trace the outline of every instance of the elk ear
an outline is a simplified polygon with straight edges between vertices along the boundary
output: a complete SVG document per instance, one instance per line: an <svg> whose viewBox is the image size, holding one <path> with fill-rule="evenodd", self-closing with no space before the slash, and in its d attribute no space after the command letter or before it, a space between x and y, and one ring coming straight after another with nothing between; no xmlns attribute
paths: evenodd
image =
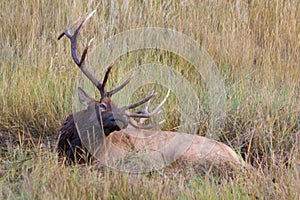
<svg viewBox="0 0 300 200"><path fill-rule="evenodd" d="M96 101L88 95L82 88L78 87L78 95L80 103L85 105L88 106L92 103Z"/></svg>

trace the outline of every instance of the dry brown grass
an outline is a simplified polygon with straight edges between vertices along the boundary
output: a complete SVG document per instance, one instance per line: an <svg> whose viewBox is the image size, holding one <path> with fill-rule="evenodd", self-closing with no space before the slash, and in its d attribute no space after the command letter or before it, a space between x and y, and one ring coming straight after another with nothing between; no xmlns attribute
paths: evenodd
<svg viewBox="0 0 300 200"><path fill-rule="evenodd" d="M33 0L31 1L0 1L0 8L0 119L1 141L0 195L7 199L52 199L131 198L168 199L179 198L222 199L241 198L266 198L297 199L300 195L299 127L300 123L300 69L299 64L300 28L299 0L260 1L256 0L246 1L239 0L231 1L167 1L103 1L99 2L89 1L49 1ZM40 149L40 143L53 145L53 140L62 121L72 110L72 90L77 71L70 57L68 40L58 43L56 38L68 25L79 17L94 9L98 5L97 13L88 24L81 37L82 45L90 38L95 36L94 44L99 44L108 38L125 30L142 27L160 27L173 29L188 35L198 42L206 50L216 63L225 80L227 95L227 114L225 128L222 134L222 140L228 143L248 161L254 165L260 173L242 172L238 173L237 178L218 185L207 176L201 177L166 176L158 172L149 176L139 175L140 184L132 184L130 175L113 172L103 172L84 166L64 169L58 166L52 148ZM207 129L207 119L210 110L205 105L206 94L202 82L190 72L191 66L184 59L163 51L150 50L130 53L117 61L116 66L126 66L126 71L138 61L142 64L153 60L173 66L195 85L199 85L199 94L204 103L204 113L201 133ZM177 124L170 120L164 126L169 130ZM168 103L170 108L178 103L172 98ZM115 70L115 78L122 72Z"/></svg>

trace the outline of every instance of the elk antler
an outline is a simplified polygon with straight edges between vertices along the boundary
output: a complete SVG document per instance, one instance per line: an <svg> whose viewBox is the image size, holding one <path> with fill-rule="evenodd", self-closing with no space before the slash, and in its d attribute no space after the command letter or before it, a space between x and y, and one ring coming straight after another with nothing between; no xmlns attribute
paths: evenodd
<svg viewBox="0 0 300 200"><path fill-rule="evenodd" d="M114 89L110 91L106 91L105 88L109 75L113 66L113 63L108 67L103 80L102 83L86 68L84 64L87 54L89 48L93 39L91 39L84 49L80 59L78 56L78 52L77 37L81 28L92 16L96 11L96 9L89 14L87 16L80 24L73 35L70 30L78 20L66 29L63 33L59 35L58 40L60 40L63 36L67 36L71 41L71 51L72 57L74 61L79 68L86 76L97 88L100 92L102 100L105 96L106 97L110 98L111 96L119 91L127 85L133 77L134 73L125 81L121 85ZM121 107L120 109L123 113L129 117L129 122L133 127L147 129L154 127L163 123L164 121L157 123L146 125L143 124L146 120L160 112L160 109L165 102L169 95L170 91L169 89L166 96L163 100L152 112L148 112L149 102L156 94L152 91L151 95L133 104L126 106ZM143 110L136 112L132 113L127 110L137 107L146 103L147 103ZM140 118L139 123L132 118Z"/></svg>
<svg viewBox="0 0 300 200"><path fill-rule="evenodd" d="M132 78L134 74L133 74L122 84L118 87L109 92L105 90L105 86L108 79L109 74L114 63L113 63L108 67L104 78L102 84L99 81L85 66L84 63L87 53L93 39L92 38L86 46L82 54L80 60L78 56L77 41L77 37L81 28L85 24L88 19L92 17L92 15L97 11L95 10L94 10L83 20L75 31L73 35L70 29L72 28L77 21L74 23L66 30L61 34L59 35L58 40L59 40L64 36L66 35L71 41L71 52L73 60L80 69L86 76L97 88L100 92L101 96L101 98L107 97L111 97L111 96L119 91L129 83Z"/></svg>
<svg viewBox="0 0 300 200"><path fill-rule="evenodd" d="M164 98L156 108L151 112L148 111L150 101L155 95L155 93L153 91L150 96L138 102L131 105L122 107L121 109L124 109L125 114L129 117L129 122L133 127L141 129L150 129L157 126L162 124L166 120L163 120L157 123L146 125L143 124L146 120L155 115L160 113L162 105L165 103L170 93L170 88ZM134 113L129 112L125 110L128 109L134 108L140 105L144 104L145 102L146 104L142 110ZM140 118L139 122L136 121L132 118Z"/></svg>
<svg viewBox="0 0 300 200"><path fill-rule="evenodd" d="M79 33L79 32L82 27L90 17L94 14L96 10L94 10L83 20L75 31L73 35L70 30L74 25L76 22L73 24L58 37L58 41L59 40L64 36L66 35L71 41L71 51L72 57L74 61L80 69L95 86L100 90L101 96L105 93L104 92L102 86L102 85L94 75L85 67L84 63L87 53L89 47L93 39L90 40L90 41L85 48L80 59L78 58L77 41L77 37Z"/></svg>

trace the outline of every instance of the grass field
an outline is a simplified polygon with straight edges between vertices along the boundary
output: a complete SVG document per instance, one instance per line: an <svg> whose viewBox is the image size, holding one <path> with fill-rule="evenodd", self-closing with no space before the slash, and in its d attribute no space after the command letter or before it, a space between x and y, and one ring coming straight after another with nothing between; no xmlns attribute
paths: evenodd
<svg viewBox="0 0 300 200"><path fill-rule="evenodd" d="M300 195L300 39L300 4L298 0L278 0L274 1L242 0L227 1L223 0L201 1L188 0L179 2L175 0L165 1L156 0L142 1L135 0L71 1L45 1L41 0L23 1L0 1L0 164L0 199L98 199L102 198L119 199L299 199ZM145 27L159 27L177 30L191 37L205 49L214 61L225 80L227 110L225 126L221 134L220 140L228 144L249 163L255 168L255 172L246 170L236 173L235 177L222 180L211 174L201 175L190 173L167 174L163 170L149 174L131 175L105 169L99 170L92 166L75 166L66 168L59 166L54 149L55 139L62 122L72 111L73 87L78 71L70 56L69 40L57 41L57 36L79 17L98 7L97 12L83 30L80 39L81 50L90 38L95 37L93 45L101 43L112 36L130 29ZM208 118L210 114L205 102L207 91L202 79L191 72L192 66L186 60L169 52L154 50L143 50L122 55L116 62L116 70L120 66L127 71L138 62L142 64L156 61L174 67L196 87L204 107L199 133L204 135L209 126ZM163 129L173 130L177 121L170 111ZM113 85L124 71L114 70L109 86ZM170 109L178 104L175 98L169 98L166 107ZM149 94L141 91L137 97Z"/></svg>

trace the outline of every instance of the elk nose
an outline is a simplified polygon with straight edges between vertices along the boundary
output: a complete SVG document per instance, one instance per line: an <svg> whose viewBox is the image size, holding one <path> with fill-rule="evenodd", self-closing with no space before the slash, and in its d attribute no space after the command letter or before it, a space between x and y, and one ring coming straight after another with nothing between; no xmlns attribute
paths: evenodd
<svg viewBox="0 0 300 200"><path fill-rule="evenodd" d="M104 126L109 129L113 131L116 130L120 130L126 128L128 125L129 120L128 117L121 114L113 114L107 118L104 122Z"/></svg>
<svg viewBox="0 0 300 200"><path fill-rule="evenodd" d="M128 120L125 118L119 115L111 115L104 121L103 122L104 132L107 137L111 132L116 131L120 131L118 130L125 129L128 125Z"/></svg>

